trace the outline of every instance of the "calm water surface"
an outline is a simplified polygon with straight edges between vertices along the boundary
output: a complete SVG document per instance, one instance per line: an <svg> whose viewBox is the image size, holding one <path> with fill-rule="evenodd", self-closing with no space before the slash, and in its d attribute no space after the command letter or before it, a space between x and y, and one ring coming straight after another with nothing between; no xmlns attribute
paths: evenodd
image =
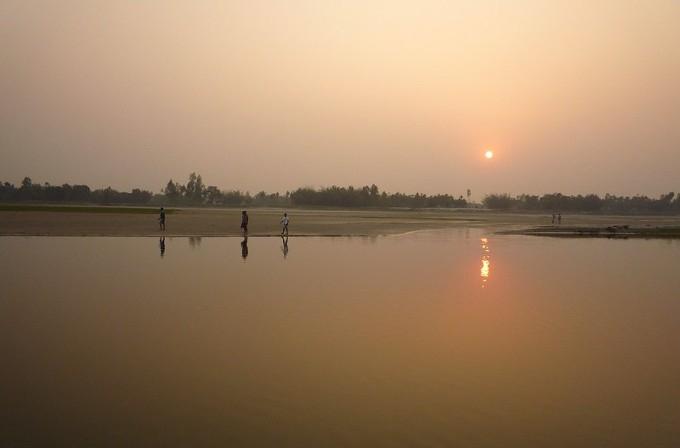
<svg viewBox="0 0 680 448"><path fill-rule="evenodd" d="M278 238L249 239L246 249L238 238L166 238L163 256L158 238L0 238L0 446L459 446L468 447L549 446L680 446L680 241L546 239L486 234L480 230L464 229L375 238L291 238L286 249Z"/></svg>

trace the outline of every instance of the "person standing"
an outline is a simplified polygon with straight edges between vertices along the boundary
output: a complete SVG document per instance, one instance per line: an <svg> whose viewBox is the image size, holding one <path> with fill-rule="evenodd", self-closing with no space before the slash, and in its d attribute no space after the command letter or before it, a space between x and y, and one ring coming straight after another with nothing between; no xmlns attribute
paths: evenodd
<svg viewBox="0 0 680 448"><path fill-rule="evenodd" d="M242 213L241 225L241 229L242 235L247 236L248 232L248 226L249 218L247 212L248 211L243 210Z"/></svg>
<svg viewBox="0 0 680 448"><path fill-rule="evenodd" d="M285 236L288 236L288 229L289 219L287 215L287 213L284 213L283 217L280 222L280 223L282 226L281 236L283 236L285 233Z"/></svg>
<svg viewBox="0 0 680 448"><path fill-rule="evenodd" d="M160 214L158 219L159 221L159 226L161 231L165 231L166 229L165 220L166 222L166 216L165 211L163 207L161 207L160 210Z"/></svg>
<svg viewBox="0 0 680 448"><path fill-rule="evenodd" d="M558 225L561 225L562 217L561 213L559 214L558 215Z"/></svg>
<svg viewBox="0 0 680 448"><path fill-rule="evenodd" d="M552 223L553 225L555 224L556 216L554 212L552 215Z"/></svg>

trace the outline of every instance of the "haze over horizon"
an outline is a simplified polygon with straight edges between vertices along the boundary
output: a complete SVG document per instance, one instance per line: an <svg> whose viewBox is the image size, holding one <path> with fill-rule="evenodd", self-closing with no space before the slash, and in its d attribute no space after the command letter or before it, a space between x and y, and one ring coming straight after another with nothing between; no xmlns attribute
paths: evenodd
<svg viewBox="0 0 680 448"><path fill-rule="evenodd" d="M374 183L388 191L462 194L470 187L476 199L487 193L600 193L657 195L680 188L680 1L605 1L590 2L518 0L514 2L408 1L289 2L269 1L54 1L4 0L0 5L0 181L20 182L24 176L53 183L80 183L126 189L138 186L158 192L170 178L183 182L191 171L201 173L206 183L227 189L286 191L302 186L361 185ZM494 159L484 159L486 149L494 150Z"/></svg>

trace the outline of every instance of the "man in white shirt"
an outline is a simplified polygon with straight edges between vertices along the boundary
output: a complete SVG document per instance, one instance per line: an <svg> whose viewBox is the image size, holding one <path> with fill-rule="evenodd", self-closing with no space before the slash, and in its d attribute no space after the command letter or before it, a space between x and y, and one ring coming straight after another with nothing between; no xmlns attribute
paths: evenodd
<svg viewBox="0 0 680 448"><path fill-rule="evenodd" d="M288 236L288 229L289 219L287 215L287 213L284 213L283 217L280 222L282 226L282 229L281 236L285 235Z"/></svg>

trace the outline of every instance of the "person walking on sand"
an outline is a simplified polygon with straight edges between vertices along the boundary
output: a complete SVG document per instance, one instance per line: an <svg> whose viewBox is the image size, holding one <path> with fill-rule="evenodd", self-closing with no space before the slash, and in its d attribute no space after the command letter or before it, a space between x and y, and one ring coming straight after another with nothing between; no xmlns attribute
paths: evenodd
<svg viewBox="0 0 680 448"><path fill-rule="evenodd" d="M280 222L282 226L281 236L288 236L288 229L289 219L287 215L287 213L284 213L283 217Z"/></svg>
<svg viewBox="0 0 680 448"><path fill-rule="evenodd" d="M243 210L242 213L241 225L241 229L242 235L247 236L248 232L248 226L249 218L247 212L248 211Z"/></svg>
<svg viewBox="0 0 680 448"><path fill-rule="evenodd" d="M161 231L165 231L166 230L165 219L166 221L166 216L165 211L163 207L161 207L160 210L160 214L158 219L159 223L159 226Z"/></svg>

